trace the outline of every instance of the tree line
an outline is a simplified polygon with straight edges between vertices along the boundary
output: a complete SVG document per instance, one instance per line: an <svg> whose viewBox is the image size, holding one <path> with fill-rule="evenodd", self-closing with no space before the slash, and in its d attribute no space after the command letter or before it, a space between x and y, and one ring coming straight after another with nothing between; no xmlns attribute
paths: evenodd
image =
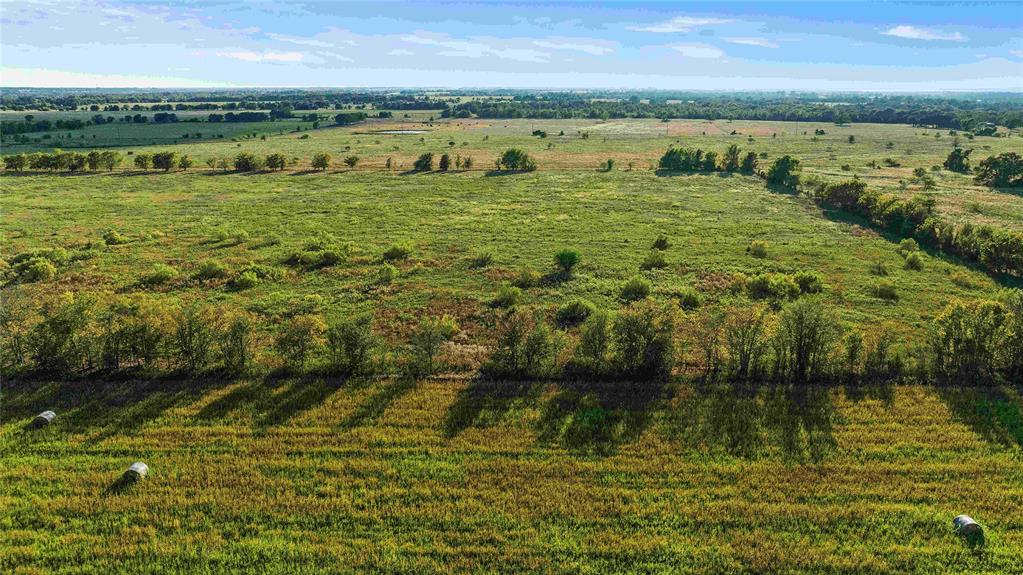
<svg viewBox="0 0 1023 575"><path fill-rule="evenodd" d="M583 313L552 321L547 310L517 306L497 313L495 328L487 335L486 355L474 369L484 378L650 382L685 377L742 384L826 385L919 382L952 385L980 385L1019 382L1023 376L1023 290L1005 289L992 299L951 302L929 325L925 336L913 344L901 344L886 325L860 330L844 328L832 309L818 297L802 298L775 309L756 302L741 302L687 312L674 303L644 298L616 310L600 310L589 304ZM460 331L457 322L448 316L423 316L403 341L388 343L375 331L373 315L297 313L271 326L242 310L194 304L174 305L155 298L126 296L105 307L88 295L66 293L34 307L12 302L0 314L0 345L3 351L3 372L9 377L100 377L117 374L143 376L204 374L213 370L240 375L281 369L294 373L315 373L354 376L374 374L425 377L453 368L447 344Z"/></svg>

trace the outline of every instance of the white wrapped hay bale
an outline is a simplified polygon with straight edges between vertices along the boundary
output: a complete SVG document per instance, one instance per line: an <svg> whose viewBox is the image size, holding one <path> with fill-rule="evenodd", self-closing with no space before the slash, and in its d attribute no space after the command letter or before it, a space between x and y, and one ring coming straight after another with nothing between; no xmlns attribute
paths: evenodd
<svg viewBox="0 0 1023 575"><path fill-rule="evenodd" d="M955 533L971 544L982 544L984 540L984 535L982 527L974 520L966 514L957 516L953 520L953 525Z"/></svg>
<svg viewBox="0 0 1023 575"><path fill-rule="evenodd" d="M44 427L48 425L53 421L56 416L55 412L48 410L37 415L33 420L30 427L36 428L40 428Z"/></svg>
<svg viewBox="0 0 1023 575"><path fill-rule="evenodd" d="M124 478L130 481L137 481L146 477L149 471L148 466L144 463L139 461L132 464L124 474Z"/></svg>

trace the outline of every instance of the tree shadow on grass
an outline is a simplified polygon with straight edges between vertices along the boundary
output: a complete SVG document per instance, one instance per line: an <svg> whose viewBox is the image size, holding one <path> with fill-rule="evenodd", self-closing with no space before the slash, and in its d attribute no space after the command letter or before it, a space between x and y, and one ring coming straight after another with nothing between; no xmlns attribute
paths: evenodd
<svg viewBox="0 0 1023 575"><path fill-rule="evenodd" d="M514 407L536 399L541 386L531 381L500 381L481 378L477 378L460 391L443 422L443 432L445 437L452 438L470 427L485 427L495 423Z"/></svg>
<svg viewBox="0 0 1023 575"><path fill-rule="evenodd" d="M601 455L612 455L621 444L636 440L648 426L654 413L668 398L666 382L630 382L569 382L561 384L559 391L544 406L537 427L540 441L546 443L559 443L573 452Z"/></svg>
<svg viewBox="0 0 1023 575"><path fill-rule="evenodd" d="M945 386L936 388L937 393L953 414L956 419L964 423L979 436L989 443L1012 448L1023 447L1023 396L1020 388L994 385L985 387L963 387Z"/></svg>
<svg viewBox="0 0 1023 575"><path fill-rule="evenodd" d="M284 423L301 413L309 410L320 405L341 387L343 380L308 375L296 379L282 392L275 394L268 393L258 396L261 400L257 406L262 413L257 419L255 427L262 429Z"/></svg>
<svg viewBox="0 0 1023 575"><path fill-rule="evenodd" d="M373 393L356 411L342 422L340 426L342 430L348 431L360 426L374 422L382 415L390 405L416 388L417 380L407 377L399 377L385 381L380 388Z"/></svg>

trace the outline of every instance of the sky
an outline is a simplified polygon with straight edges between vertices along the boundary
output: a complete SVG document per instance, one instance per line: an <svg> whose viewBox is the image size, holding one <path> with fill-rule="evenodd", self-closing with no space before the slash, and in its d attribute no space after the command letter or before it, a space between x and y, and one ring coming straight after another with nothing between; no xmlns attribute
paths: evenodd
<svg viewBox="0 0 1023 575"><path fill-rule="evenodd" d="M1023 91L1023 1L990 3L804 2L703 3L670 2L251 2L186 0L151 2L48 0L0 0L0 87L381 87L729 90L882 91L913 92L966 91Z"/></svg>

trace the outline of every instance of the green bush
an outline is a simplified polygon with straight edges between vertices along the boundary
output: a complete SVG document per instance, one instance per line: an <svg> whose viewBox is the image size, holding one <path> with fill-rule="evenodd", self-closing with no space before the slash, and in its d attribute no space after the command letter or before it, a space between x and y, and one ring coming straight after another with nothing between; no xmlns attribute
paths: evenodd
<svg viewBox="0 0 1023 575"><path fill-rule="evenodd" d="M28 346L32 358L37 368L42 372L63 375L71 375L83 369L88 364L92 342L88 331L93 318L94 300L81 295L73 296L66 294L55 302L47 302L40 308L40 319L31 330L28 337Z"/></svg>
<svg viewBox="0 0 1023 575"><path fill-rule="evenodd" d="M383 257L384 261L394 261L407 259L411 253L411 247L405 244L394 244L383 253Z"/></svg>
<svg viewBox="0 0 1023 575"><path fill-rule="evenodd" d="M923 269L923 262L918 252L912 252L907 255L905 261L904 268L911 270L919 271Z"/></svg>
<svg viewBox="0 0 1023 575"><path fill-rule="evenodd" d="M559 307L556 313L556 319L559 325L566 326L572 326L580 323L587 319L590 315L596 311L596 306L592 303L586 300L579 298L575 298L565 303Z"/></svg>
<svg viewBox="0 0 1023 575"><path fill-rule="evenodd" d="M217 332L217 316L210 310L200 308L194 305L190 305L179 310L174 316L175 328L174 335L172 339L172 348L180 367L189 373L195 374L204 369L208 364L211 357Z"/></svg>
<svg viewBox="0 0 1023 575"><path fill-rule="evenodd" d="M19 264L15 269L19 274L19 278L23 281L28 282L51 281L56 275L57 269L52 262L46 259L38 257L35 257Z"/></svg>
<svg viewBox="0 0 1023 575"><path fill-rule="evenodd" d="M804 298L790 304L782 311L772 344L774 349L774 376L776 381L795 384L826 383L832 372L832 361L839 334L836 319L818 298Z"/></svg>
<svg viewBox="0 0 1023 575"><path fill-rule="evenodd" d="M381 285L389 285L395 280L398 274L398 269L389 264L383 264L377 274L377 283Z"/></svg>
<svg viewBox="0 0 1023 575"><path fill-rule="evenodd" d="M492 378L523 379L545 378L554 374L555 362L561 342L543 319L542 315L525 310L519 310L509 314L500 322L497 340L492 353L481 369L481 375Z"/></svg>
<svg viewBox="0 0 1023 575"><path fill-rule="evenodd" d="M147 286L154 286L164 284L178 277L179 271L175 268L166 264L158 263L153 266L152 270L141 278L140 283Z"/></svg>
<svg viewBox="0 0 1023 575"><path fill-rule="evenodd" d="M251 362L252 328L252 322L248 317L239 315L231 320L219 339L219 347L222 363L227 372L237 374L244 373Z"/></svg>
<svg viewBox="0 0 1023 575"><path fill-rule="evenodd" d="M702 303L702 296L695 288L687 286L678 291L675 295L681 308L688 311L694 310L700 307Z"/></svg>
<svg viewBox="0 0 1023 575"><path fill-rule="evenodd" d="M555 262L557 265L565 275L571 275L573 268L581 261L581 256L578 251L571 249L562 249L555 254Z"/></svg>
<svg viewBox="0 0 1023 575"><path fill-rule="evenodd" d="M605 311L594 311L586 319L580 328L579 335L579 341L569 367L573 372L593 376L605 375L610 362L609 356L611 341L611 322L610 317Z"/></svg>
<svg viewBox="0 0 1023 575"><path fill-rule="evenodd" d="M228 276L228 268L222 263L216 260L205 260L200 265L195 274L195 277L202 280L222 279Z"/></svg>
<svg viewBox="0 0 1023 575"><path fill-rule="evenodd" d="M652 249L646 256L639 266L641 270L661 269L667 267L668 263L663 251Z"/></svg>
<svg viewBox="0 0 1023 575"><path fill-rule="evenodd" d="M808 271L800 271L795 274L794 278L799 287L800 292L804 294L815 294L823 291L823 280L819 273Z"/></svg>
<svg viewBox="0 0 1023 575"><path fill-rule="evenodd" d="M522 290L519 288L514 286L504 285L499 290L497 294L491 302L492 307L506 308L516 306L522 299Z"/></svg>
<svg viewBox="0 0 1023 575"><path fill-rule="evenodd" d="M418 172L431 171L433 170L433 154L428 152L420 155L415 161L413 165L413 170Z"/></svg>
<svg viewBox="0 0 1023 575"><path fill-rule="evenodd" d="M241 291L253 288L260 284L260 279L255 272L249 270L240 272L231 282L231 288Z"/></svg>
<svg viewBox="0 0 1023 575"><path fill-rule="evenodd" d="M871 293L878 298L890 301L897 301L899 298L895 284L888 280L878 280L871 288Z"/></svg>
<svg viewBox="0 0 1023 575"><path fill-rule="evenodd" d="M303 367L308 357L320 347L323 334L326 328L323 322L319 317L311 315L301 315L292 318L286 322L276 335L274 342L274 348L284 360L287 367L294 369L299 369Z"/></svg>
<svg viewBox="0 0 1023 575"><path fill-rule="evenodd" d="M497 167L502 170L529 172L537 169L536 161L523 150L513 148L505 151L497 161Z"/></svg>
<svg viewBox="0 0 1023 575"><path fill-rule="evenodd" d="M130 240L115 230L109 230L104 233L103 237L105 244L109 246L114 245L120 245L128 243Z"/></svg>
<svg viewBox="0 0 1023 575"><path fill-rule="evenodd" d="M620 299L625 302L632 302L644 299L648 297L651 290L651 286L650 282L639 276L634 276L627 281L622 287L620 291Z"/></svg>
<svg viewBox="0 0 1023 575"><path fill-rule="evenodd" d="M918 251L919 249L918 243L912 238L906 238L901 240L897 249L898 253L904 257L908 256L910 254Z"/></svg>
<svg viewBox="0 0 1023 575"><path fill-rule="evenodd" d="M442 345L453 338L459 331L458 324L449 316L429 317L424 316L410 338L409 345L409 352L404 367L404 375L417 379L430 376L444 367L439 363L438 358Z"/></svg>
<svg viewBox="0 0 1023 575"><path fill-rule="evenodd" d="M512 285L521 289L529 289L540 285L542 278L540 273L528 267L523 267L518 272L516 276L511 282Z"/></svg>
<svg viewBox="0 0 1023 575"><path fill-rule="evenodd" d="M483 252L480 252L473 256L470 262L470 267L475 268L484 268L490 266L494 260L493 254L487 250Z"/></svg>
<svg viewBox="0 0 1023 575"><path fill-rule="evenodd" d="M656 238L651 247L651 249L656 250L667 250L670 246L669 240L666 235L661 234Z"/></svg>
<svg viewBox="0 0 1023 575"><path fill-rule="evenodd" d="M796 298L800 293L800 286L792 277L784 274L770 273L757 275L751 278L747 286L750 297L754 299L769 299L778 301Z"/></svg>
<svg viewBox="0 0 1023 575"><path fill-rule="evenodd" d="M676 361L674 338L674 310L666 306L662 306L651 300L647 300L625 308L616 316L611 333L614 365L621 376L637 380L665 379L670 377Z"/></svg>
<svg viewBox="0 0 1023 575"><path fill-rule="evenodd" d="M377 340L372 331L373 315L368 313L349 317L335 319L326 330L326 342L332 372L347 376L355 376L366 375L372 371L372 353L377 344Z"/></svg>
<svg viewBox="0 0 1023 575"><path fill-rule="evenodd" d="M749 245L746 252L754 257L762 259L768 257L768 245L766 241L758 240L754 240Z"/></svg>

